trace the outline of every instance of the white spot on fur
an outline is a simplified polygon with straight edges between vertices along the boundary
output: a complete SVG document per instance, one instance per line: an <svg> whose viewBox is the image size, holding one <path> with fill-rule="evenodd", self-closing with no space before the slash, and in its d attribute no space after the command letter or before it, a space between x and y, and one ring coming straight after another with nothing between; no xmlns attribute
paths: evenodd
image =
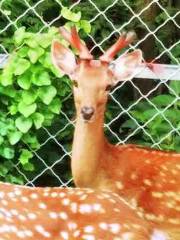
<svg viewBox="0 0 180 240"><path fill-rule="evenodd" d="M27 216L30 220L35 220L37 217L38 216L34 213L28 213Z"/></svg>
<svg viewBox="0 0 180 240"><path fill-rule="evenodd" d="M85 227L84 228L84 232L87 233L92 233L94 231L94 227L89 225Z"/></svg>
<svg viewBox="0 0 180 240"><path fill-rule="evenodd" d="M29 196L33 199L37 199L38 198L38 194L34 193L33 193Z"/></svg>
<svg viewBox="0 0 180 240"><path fill-rule="evenodd" d="M168 236L163 232L159 230L155 229L157 230L154 230L153 234L151 235L151 239L149 240L169 240Z"/></svg>
<svg viewBox="0 0 180 240"><path fill-rule="evenodd" d="M3 199L5 195L5 193L4 192L0 192L0 199Z"/></svg>
<svg viewBox="0 0 180 240"><path fill-rule="evenodd" d="M123 183L119 181L115 181L117 182L115 183L117 188L120 190L122 190L124 187Z"/></svg>
<svg viewBox="0 0 180 240"><path fill-rule="evenodd" d="M91 213L92 211L92 206L89 204L81 204L79 207L79 212L83 214L86 213Z"/></svg>
<svg viewBox="0 0 180 240"><path fill-rule="evenodd" d="M133 233L130 232L126 232L122 234L122 240L133 240Z"/></svg>
<svg viewBox="0 0 180 240"><path fill-rule="evenodd" d="M69 205L70 201L68 198L64 198L62 201L62 204L66 206Z"/></svg>
<svg viewBox="0 0 180 240"><path fill-rule="evenodd" d="M108 228L108 224L103 222L101 222L100 224L99 222L99 227L104 230L107 230Z"/></svg>
<svg viewBox="0 0 180 240"><path fill-rule="evenodd" d="M120 229L120 224L115 223L113 224L109 224L110 230L111 232L115 234L119 233Z"/></svg>
<svg viewBox="0 0 180 240"><path fill-rule="evenodd" d="M23 202L29 202L29 199L28 198L23 196L21 199Z"/></svg>
<svg viewBox="0 0 180 240"><path fill-rule="evenodd" d="M38 204L39 208L44 209L48 208L47 207L45 203L40 203Z"/></svg>
<svg viewBox="0 0 180 240"><path fill-rule="evenodd" d="M60 218L64 220L67 220L68 218L68 214L67 216L66 212L60 212L59 215Z"/></svg>
<svg viewBox="0 0 180 240"><path fill-rule="evenodd" d="M59 218L58 217L58 214L55 212L50 212L49 214L50 218L55 219Z"/></svg>
<svg viewBox="0 0 180 240"><path fill-rule="evenodd" d="M64 240L68 240L69 239L69 235L68 232L64 231L63 231L59 233L61 234L60 235Z"/></svg>
<svg viewBox="0 0 180 240"><path fill-rule="evenodd" d="M36 225L35 228L36 231L46 238L50 238L51 236L51 234L45 230L43 226L39 225Z"/></svg>
<svg viewBox="0 0 180 240"><path fill-rule="evenodd" d="M95 236L91 235L86 235L88 234L84 235L83 234L82 239L87 240L96 240Z"/></svg>
<svg viewBox="0 0 180 240"><path fill-rule="evenodd" d="M68 225L69 230L75 230L77 228L77 224L74 222L69 222Z"/></svg>

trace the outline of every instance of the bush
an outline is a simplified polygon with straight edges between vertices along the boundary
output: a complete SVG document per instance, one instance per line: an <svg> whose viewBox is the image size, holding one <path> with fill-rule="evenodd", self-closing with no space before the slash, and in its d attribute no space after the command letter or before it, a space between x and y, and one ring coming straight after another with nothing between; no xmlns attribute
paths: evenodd
<svg viewBox="0 0 180 240"><path fill-rule="evenodd" d="M23 183L23 178L17 175L14 166L18 165L21 172L27 171L34 172L38 167L36 162L30 162L33 157L32 152L39 150L42 137L39 141L38 136L42 135L38 130L52 125L53 121L60 113L62 106L71 92L71 84L68 78L59 72L51 63L50 48L53 39L59 39L65 46L69 44L62 39L57 28L52 27L45 33L37 33L27 32L24 26L15 31L12 41L14 50L10 55L8 62L0 75L0 91L1 95L2 111L0 115L0 154L1 158L0 179L7 181L19 183ZM65 24L68 26L75 24L78 29L83 29L86 33L90 31L90 26L88 22L81 19L81 13L75 14L66 8L62 8L62 15L70 21ZM71 137L72 135L72 127L71 129Z"/></svg>

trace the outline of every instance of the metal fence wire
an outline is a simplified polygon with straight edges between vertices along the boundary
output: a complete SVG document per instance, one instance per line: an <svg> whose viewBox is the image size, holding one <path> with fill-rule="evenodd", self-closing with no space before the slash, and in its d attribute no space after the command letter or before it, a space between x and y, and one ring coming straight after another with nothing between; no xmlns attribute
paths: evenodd
<svg viewBox="0 0 180 240"><path fill-rule="evenodd" d="M144 137L144 142L148 142L150 146L160 148L164 140L168 139L175 133L177 138L180 139L180 125L176 126L167 116L166 113L175 103L177 108L180 106L180 95L171 88L169 79L180 80L180 69L179 65L180 55L180 42L179 38L180 34L180 11L168 11L163 2L172 2L170 1L160 1L158 0L144 1L139 7L135 8L131 1L123 0L106 1L84 0L73 1L49 0L35 0L37 1L23 0L20 1L23 6L22 10L15 19L12 13L15 9L8 10L5 8L13 2L9 0L0 0L0 13L5 21L1 26L0 37L10 31L12 35L14 31L18 28L18 22L31 16L33 23L33 18L38 18L41 23L37 32L41 32L45 29L58 24L62 17L60 13L62 8L65 6L69 7L72 11L81 10L88 13L86 18L90 23L92 27L92 32L88 36L92 52L104 52L104 47L114 41L118 34L127 29L131 29L134 23L139 32L138 39L135 44L130 46L131 49L141 48L144 52L144 57L159 63L164 64L174 71L167 71L163 77L157 74L156 79L136 79L129 83L123 83L115 87L110 94L110 101L108 105L108 109L114 109L113 116L108 116L105 125L105 132L114 144L122 144L133 141L135 135L143 133ZM44 128L40 129L42 138L41 137L40 147L37 151L30 149L34 156L35 161L41 166L34 176L27 174L21 170L18 163L15 167L19 174L23 177L26 184L33 186L46 184L47 185L69 186L73 181L69 173L71 150L67 144L63 142L63 136L67 136L69 129L74 128L75 121L72 116L73 108L71 113L62 110L59 116L59 122L48 128ZM144 101L157 111L147 121L141 124L132 113L141 102ZM161 116L170 129L167 134L163 135L157 140L148 128L148 124L151 124L157 116ZM152 101L152 97L161 94L162 89L166 89L165 92L172 92L175 96L174 100L161 109L156 105L156 101ZM45 4L49 4L49 8L56 3L58 10L56 17L46 19L45 14L38 10ZM172 28L177 36L174 41L169 42L161 36L163 32L171 32ZM1 66L9 54L3 42L0 42ZM93 33L93 27L107 28L108 34L99 36ZM124 119L135 127L126 132L125 124L122 128ZM152 50L155 46L161 48L161 52L152 57ZM125 105L126 94L131 94L131 101ZM158 12L161 19L155 19L155 12ZM72 136L69 136L68 143L72 143ZM85 9L85 4L89 4L90 8ZM119 13L116 18L112 14L117 14L119 7ZM71 93L68 99L73 99ZM100 20L102 25L98 26ZM123 16L123 23L121 19L122 14ZM154 21L157 22L153 26ZM122 22L119 25L118 21ZM179 54L176 53L179 49ZM145 86L145 91L142 85ZM104 3L102 8L102 1Z"/></svg>

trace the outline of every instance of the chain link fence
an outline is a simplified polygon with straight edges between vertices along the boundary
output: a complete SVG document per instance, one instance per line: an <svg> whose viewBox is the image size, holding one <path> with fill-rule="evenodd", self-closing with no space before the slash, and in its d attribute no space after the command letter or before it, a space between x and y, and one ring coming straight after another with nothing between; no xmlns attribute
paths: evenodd
<svg viewBox="0 0 180 240"><path fill-rule="evenodd" d="M111 91L105 125L105 131L111 141L115 144L121 144L132 142L148 145L152 147L162 148L164 146L174 144L174 138L180 145L180 124L177 124L174 116L180 114L180 87L177 81L169 81L176 74L177 80L180 73L179 61L180 59L180 47L179 43L180 29L180 11L168 11L169 8L164 6L164 1L152 0L138 6L136 6L129 1L120 0L106 1L102 5L100 1L82 0L74 1L66 1L54 0L44 1L46 0L34 1L22 0L23 4L22 11L18 13L18 17L13 17L12 13L15 9L7 10L6 7L13 1L1 0L0 5L0 12L5 20L0 29L0 36L9 32L13 33L19 26L19 21L30 17L33 25L33 18L39 19L41 23L39 27L35 30L42 33L45 29L55 25L56 27L63 17L59 13L64 6L76 11L82 10L82 15L87 11L87 19L92 27L92 32L88 36L89 47L94 55L104 51L117 37L123 31L135 27L138 35L138 39L135 44L131 45L130 50L140 48L144 51L144 58L147 60L160 63L170 67L174 66L173 72L162 79L155 71L156 79L137 78L130 82L125 82L117 86ZM67 186L73 183L69 171L70 167L71 148L67 144L63 142L63 137L71 133L74 127L75 121L73 117L74 111L66 112L63 108L57 122L50 127L40 129L41 135L40 148L37 150L30 149L36 162L40 166L34 177L24 172L22 172L18 162L15 167L19 175L23 176L24 180L27 184L32 186L41 185L52 185ZM46 13L42 15L39 10L45 2L49 5L49 10L55 3L58 10L58 14L54 14L50 11L51 16L46 17ZM0 41L1 66L9 54L4 44ZM168 33L172 31L176 37L167 42ZM162 127L167 128L162 130L162 136L156 131ZM103 27L108 29L106 33L99 33ZM144 120L139 114L139 112L145 113ZM68 139L68 144L72 142L72 134ZM73 101L72 93L68 97L68 100ZM98 28L95 34L93 30L95 27ZM163 100L157 98L163 95ZM158 47L162 51L155 51Z"/></svg>

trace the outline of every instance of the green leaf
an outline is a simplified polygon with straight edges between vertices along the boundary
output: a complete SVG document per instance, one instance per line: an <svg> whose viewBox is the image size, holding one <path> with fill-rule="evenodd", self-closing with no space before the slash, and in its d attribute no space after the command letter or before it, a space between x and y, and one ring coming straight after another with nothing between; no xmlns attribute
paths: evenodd
<svg viewBox="0 0 180 240"><path fill-rule="evenodd" d="M28 60L21 58L20 58L16 64L16 67L14 73L16 75L20 75L24 73L30 66L30 62Z"/></svg>
<svg viewBox="0 0 180 240"><path fill-rule="evenodd" d="M49 106L50 111L56 114L59 114L61 109L62 105L61 101L57 98L55 99L53 99Z"/></svg>
<svg viewBox="0 0 180 240"><path fill-rule="evenodd" d="M46 126L50 126L52 124L52 120L54 117L54 113L50 112L49 109L49 107L48 109L45 105L42 109L42 113L45 119L43 125Z"/></svg>
<svg viewBox="0 0 180 240"><path fill-rule="evenodd" d="M154 117L155 114L156 116L157 117L161 116L161 114L159 112L163 109L159 109L159 111L155 109L151 108L152 109L149 109L141 113L142 115L143 121L146 121L153 117Z"/></svg>
<svg viewBox="0 0 180 240"><path fill-rule="evenodd" d="M4 148L0 150L0 155L7 159L11 159L14 158L14 149L13 149L6 147L5 148L3 147Z"/></svg>
<svg viewBox="0 0 180 240"><path fill-rule="evenodd" d="M58 94L60 96L64 98L65 97L69 94L70 94L71 90L72 89L70 84L72 83L69 81L69 77L68 79L65 75L65 77L63 77L59 83Z"/></svg>
<svg viewBox="0 0 180 240"><path fill-rule="evenodd" d="M11 105L9 108L10 113L11 115L15 115L18 111L18 109L16 105Z"/></svg>
<svg viewBox="0 0 180 240"><path fill-rule="evenodd" d="M50 46L52 42L52 40L54 36L53 37L48 34L44 34L42 35L43 34L39 35L39 45L44 48L46 48Z"/></svg>
<svg viewBox="0 0 180 240"><path fill-rule="evenodd" d="M23 89L28 90L30 88L31 84L31 74L33 73L31 73L28 71L26 72L21 76L18 77L17 82L19 86Z"/></svg>
<svg viewBox="0 0 180 240"><path fill-rule="evenodd" d="M171 54L172 52L173 57L178 58L180 55L180 45L178 44L171 49ZM177 64L177 63L176 62L176 64Z"/></svg>
<svg viewBox="0 0 180 240"><path fill-rule="evenodd" d="M1 135L0 138L0 144L1 146L4 141L4 139Z"/></svg>
<svg viewBox="0 0 180 240"><path fill-rule="evenodd" d="M21 156L20 154L19 161L20 161L22 165L27 164L29 161L33 156L33 155L30 151L26 149L22 149Z"/></svg>
<svg viewBox="0 0 180 240"><path fill-rule="evenodd" d="M54 114L53 113L51 114L46 114L45 119L43 124L45 125L43 126L51 126L52 124L52 119L54 118Z"/></svg>
<svg viewBox="0 0 180 240"><path fill-rule="evenodd" d="M168 118L170 122L175 123L175 122L179 123L180 115L180 110L178 109L167 109L164 113L164 114L166 117L167 118Z"/></svg>
<svg viewBox="0 0 180 240"><path fill-rule="evenodd" d="M5 177L6 176L8 172L8 168L5 166L3 165L5 164L1 164L0 167L0 176Z"/></svg>
<svg viewBox="0 0 180 240"><path fill-rule="evenodd" d="M5 86L12 85L13 81L13 74L10 70L9 72L9 68L5 68L3 71L1 76L0 77L0 82L3 86L7 87Z"/></svg>
<svg viewBox="0 0 180 240"><path fill-rule="evenodd" d="M160 95L155 97L151 99L151 103L152 102L157 106L161 107L166 106L172 104L172 103L175 99L175 97L171 95L169 95L163 94L165 95Z"/></svg>
<svg viewBox="0 0 180 240"><path fill-rule="evenodd" d="M129 119L125 121L121 126L122 130L124 128L129 128L133 130L137 128L138 127L137 123L133 120L131 119Z"/></svg>
<svg viewBox="0 0 180 240"><path fill-rule="evenodd" d="M29 50L29 47L25 46L21 47L17 52L18 56L22 58L26 57Z"/></svg>
<svg viewBox="0 0 180 240"><path fill-rule="evenodd" d="M39 45L37 41L35 39L34 33L30 38L24 41L29 47L33 48L37 48Z"/></svg>
<svg viewBox="0 0 180 240"><path fill-rule="evenodd" d="M32 117L34 124L36 128L37 129L41 128L44 121L44 116L40 113L37 112L33 114Z"/></svg>
<svg viewBox="0 0 180 240"><path fill-rule="evenodd" d="M57 92L56 88L53 86L49 86L45 87L41 87L38 91L38 95L40 99L41 99L43 103L47 105L52 101L55 96L56 96Z"/></svg>
<svg viewBox="0 0 180 240"><path fill-rule="evenodd" d="M25 27L20 27L22 28L19 28L15 31L14 38L15 43L18 47L21 43L22 44L24 38L26 34L25 31Z"/></svg>
<svg viewBox="0 0 180 240"><path fill-rule="evenodd" d="M8 175L5 180L7 181L5 182L9 182L15 184L23 185L24 183L23 179L19 176L18 177L11 175L8 174Z"/></svg>
<svg viewBox="0 0 180 240"><path fill-rule="evenodd" d="M66 7L63 7L61 11L61 14L64 18L73 22L79 22L81 18L81 12L75 13L74 13Z"/></svg>
<svg viewBox="0 0 180 240"><path fill-rule="evenodd" d="M51 83L50 77L48 72L44 71L42 72L38 72L33 74L32 77L32 82L35 84L33 85L42 86L50 85Z"/></svg>
<svg viewBox="0 0 180 240"><path fill-rule="evenodd" d="M25 163L23 166L23 169L26 171L33 172L35 169L34 165L32 163L28 162L29 163Z"/></svg>
<svg viewBox="0 0 180 240"><path fill-rule="evenodd" d="M55 35L59 34L59 29L57 27L53 27L52 25L52 27L48 29L48 34L47 32L48 36L50 36L54 38L54 34Z"/></svg>
<svg viewBox="0 0 180 240"><path fill-rule="evenodd" d="M16 94L16 91L13 86L9 86L3 87L0 86L0 93L10 97L10 98L14 98Z"/></svg>
<svg viewBox="0 0 180 240"><path fill-rule="evenodd" d="M80 28L82 28L85 32L85 33L89 34L91 31L91 25L89 21L85 20L80 20Z"/></svg>
<svg viewBox="0 0 180 240"><path fill-rule="evenodd" d="M15 145L18 141L19 143L20 138L21 140L22 134L22 133L18 131L13 131L15 132L9 132L8 134L8 138L11 145Z"/></svg>
<svg viewBox="0 0 180 240"><path fill-rule="evenodd" d="M36 47L38 48L30 49L29 48L28 55L30 59L30 60L33 64L36 63L40 56L42 56L44 54L44 50L40 47Z"/></svg>
<svg viewBox="0 0 180 240"><path fill-rule="evenodd" d="M23 91L22 95L22 99L24 103L28 105L34 103L37 97L37 91L33 90L29 90L31 91Z"/></svg>
<svg viewBox="0 0 180 240"><path fill-rule="evenodd" d="M39 60L40 63L44 65L43 66L50 69L52 66L51 56L50 52L48 52L44 54Z"/></svg>
<svg viewBox="0 0 180 240"><path fill-rule="evenodd" d="M157 128L156 129L157 133L161 136L163 136L164 133L168 135L168 134L172 129L168 122L164 121L166 122L162 122L156 126L154 126L153 126L155 130L155 127Z"/></svg>
<svg viewBox="0 0 180 240"><path fill-rule="evenodd" d="M23 139L23 141L27 144L33 149L39 149L40 145L36 136L34 135L30 135L30 133L28 133L24 135L22 139Z"/></svg>
<svg viewBox="0 0 180 240"><path fill-rule="evenodd" d="M169 91L172 93L170 94L174 94L175 91L175 93L178 95L180 95L180 81L171 81L169 86L171 87L169 88L173 89ZM173 90L174 90L174 92L172 91Z"/></svg>
<svg viewBox="0 0 180 240"><path fill-rule="evenodd" d="M36 103L30 104L28 105L23 102L20 102L18 105L18 110L24 117L28 117L33 113L34 113L37 107Z"/></svg>
<svg viewBox="0 0 180 240"><path fill-rule="evenodd" d="M0 135L3 136L7 135L8 129L8 125L3 122L0 121Z"/></svg>
<svg viewBox="0 0 180 240"><path fill-rule="evenodd" d="M28 54L30 60L33 64L36 63L39 57L38 52L34 49L29 49Z"/></svg>
<svg viewBox="0 0 180 240"><path fill-rule="evenodd" d="M28 118L26 118L22 116L21 116L17 118L15 122L16 127L23 133L27 133L30 128L31 128L32 124L32 120Z"/></svg>

